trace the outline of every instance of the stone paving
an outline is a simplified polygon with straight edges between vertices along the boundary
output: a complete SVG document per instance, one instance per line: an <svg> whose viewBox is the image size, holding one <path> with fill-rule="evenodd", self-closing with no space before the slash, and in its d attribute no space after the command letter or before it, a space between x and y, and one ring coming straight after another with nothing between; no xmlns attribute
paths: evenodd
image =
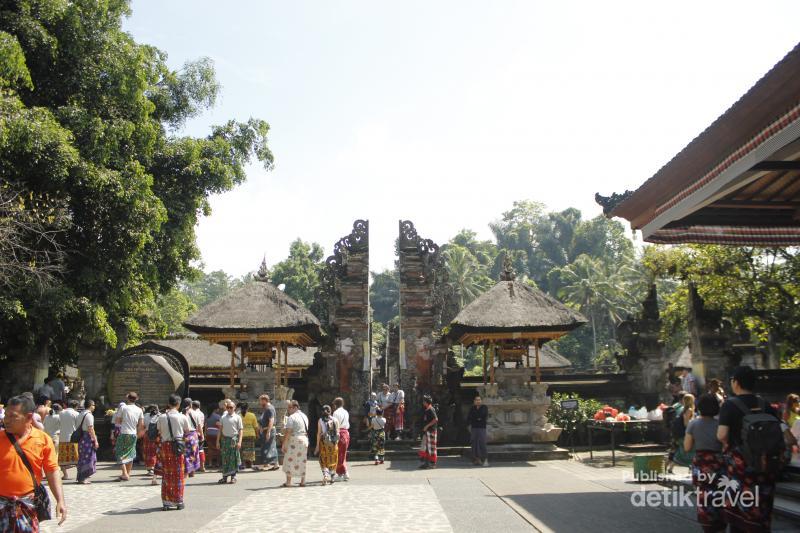
<svg viewBox="0 0 800 533"><path fill-rule="evenodd" d="M424 531L432 533L447 533L453 531L432 487L428 485L381 485L377 491L375 486L341 482L330 486L310 486L302 489L302 503L298 502L300 489L292 489L271 491L257 491L242 502L230 508L199 531L206 533L239 533L252 532L257 525L269 523L277 518L279 522L270 524L269 531L278 533L304 531L339 531L342 525L334 520L334 516L341 516L341 511L345 510L347 516L358 517L358 531L378 532L383 531ZM381 502L402 502L402 505L391 505L381 510Z"/></svg>
<svg viewBox="0 0 800 533"><path fill-rule="evenodd" d="M139 467L130 482L115 482L118 471L115 465L102 463L90 486L81 486L70 480L64 484L69 518L62 528L52 521L43 524L42 532L78 531L82 533L139 532L278 532L301 531L305 533L338 531L361 532L391 531L404 532L459 532L596 531L666 533L699 530L693 507L634 507L631 496L640 491L668 491L656 484L643 485L630 481L631 464L620 464L613 468L602 463L588 464L573 460L492 464L489 468L473 467L459 458L444 458L436 470L417 470L415 461L395 461L377 466L364 462L351 463L351 481L323 487L317 462L309 460L307 487L282 488L282 472L240 472L237 485L218 485L219 473L199 474L187 482L184 511L161 511L160 487L151 485ZM773 532L796 531L796 525L777 518L773 524ZM334 515L344 516L344 522L333 523Z"/></svg>

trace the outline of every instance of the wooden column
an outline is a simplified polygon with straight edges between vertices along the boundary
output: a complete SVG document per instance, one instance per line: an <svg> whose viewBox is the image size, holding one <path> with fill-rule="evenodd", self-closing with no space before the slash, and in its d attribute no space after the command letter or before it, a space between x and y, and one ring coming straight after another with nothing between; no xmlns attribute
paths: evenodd
<svg viewBox="0 0 800 533"><path fill-rule="evenodd" d="M485 344L481 347L483 348L482 353L482 358L483 380L483 384L486 385L487 383L487 349L488 349L486 344Z"/></svg>
<svg viewBox="0 0 800 533"><path fill-rule="evenodd" d="M284 342L283 345L283 360L286 365L286 371L285 375L286 379L286 386L289 387L289 345Z"/></svg>
<svg viewBox="0 0 800 533"><path fill-rule="evenodd" d="M230 380L230 386L232 390L235 385L235 356L236 342L231 342L230 348L231 356Z"/></svg>
<svg viewBox="0 0 800 533"><path fill-rule="evenodd" d="M490 371L491 381L490 379L491 384L495 384L495 366L494 366L496 354L496 346L492 342L490 350Z"/></svg>
<svg viewBox="0 0 800 533"><path fill-rule="evenodd" d="M535 343L535 370L536 382L538 385L541 381L540 361L539 344L538 339Z"/></svg>
<svg viewBox="0 0 800 533"><path fill-rule="evenodd" d="M526 364L527 368L530 368L530 359L529 344L526 348Z"/></svg>

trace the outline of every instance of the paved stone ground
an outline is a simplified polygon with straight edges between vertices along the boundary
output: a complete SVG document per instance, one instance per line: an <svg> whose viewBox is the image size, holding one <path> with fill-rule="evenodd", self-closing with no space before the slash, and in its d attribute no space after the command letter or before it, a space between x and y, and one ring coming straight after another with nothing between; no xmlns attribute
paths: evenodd
<svg viewBox="0 0 800 533"><path fill-rule="evenodd" d="M148 479L138 474L128 483L113 482L118 470L111 464L101 464L91 486L81 486L67 480L65 488L70 517L62 528L50 521L42 529L47 532L76 531L83 533L123 531L195 532L284 531L322 532L339 531L367 532L386 531L411 532L560 531L669 532L698 531L693 508L673 507L642 508L632 506L631 496L643 487L627 479L630 466L623 463L613 468L602 459L590 465L575 460L522 463L499 463L488 468L473 467L458 458L444 458L436 470L419 471L415 462L399 461L378 466L366 462L351 465L351 481L321 486L321 475L315 461L309 461L308 487L282 489L283 472L243 472L236 485L217 486L218 473L199 474L187 482L185 511L161 511L159 487L150 487ZM331 509L345 509L350 518L345 526L331 522ZM796 531L796 527L776 519L774 531ZM664 491L659 485L645 485L646 490Z"/></svg>

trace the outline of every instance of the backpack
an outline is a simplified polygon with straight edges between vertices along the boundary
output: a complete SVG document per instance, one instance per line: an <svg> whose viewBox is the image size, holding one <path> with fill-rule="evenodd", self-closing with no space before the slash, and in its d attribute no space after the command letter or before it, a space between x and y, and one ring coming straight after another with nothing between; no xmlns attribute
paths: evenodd
<svg viewBox="0 0 800 533"><path fill-rule="evenodd" d="M339 435L337 431L335 422L331 418L326 424L327 430L323 436L324 442L331 444L338 444L339 440Z"/></svg>
<svg viewBox="0 0 800 533"><path fill-rule="evenodd" d="M785 442L780 420L776 417L765 412L766 402L760 397L756 397L759 405L752 410L739 398L735 397L731 399L733 403L744 415L742 420L741 435L741 442L738 447L739 452L743 455L746 465L758 473L777 473L782 467L782 461L785 448Z"/></svg>
<svg viewBox="0 0 800 533"><path fill-rule="evenodd" d="M682 412L672 420L670 426L670 430L672 438L678 440L682 439L685 435L686 429Z"/></svg>
<svg viewBox="0 0 800 533"><path fill-rule="evenodd" d="M149 440L153 441L157 438L159 434L157 426L157 419L153 419L148 425L147 432L147 436Z"/></svg>

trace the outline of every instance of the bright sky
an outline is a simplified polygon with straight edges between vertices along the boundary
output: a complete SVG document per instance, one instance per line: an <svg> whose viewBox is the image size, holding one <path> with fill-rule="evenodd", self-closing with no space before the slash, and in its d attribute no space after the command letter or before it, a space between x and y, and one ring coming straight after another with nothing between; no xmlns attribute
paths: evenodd
<svg viewBox="0 0 800 533"><path fill-rule="evenodd" d="M578 206L588 218L601 212L593 199L595 191L607 194L638 186L724 111L797 43L800 2L704 1L634 2L434 1L267 1L133 0L133 15L124 26L137 40L166 50L173 68L202 55L213 58L223 90L216 108L186 125L185 134L206 136L211 124L253 116L269 121L276 168L270 173L253 164L246 185L212 199L213 214L199 223L198 241L207 270L222 269L236 276L255 269L265 254L270 265L284 258L295 237L322 244L327 253L358 217L370 220L371 270L392 268L398 219L411 219L421 235L443 244L465 226L489 239L488 224L520 198L542 201L552 210Z"/></svg>

